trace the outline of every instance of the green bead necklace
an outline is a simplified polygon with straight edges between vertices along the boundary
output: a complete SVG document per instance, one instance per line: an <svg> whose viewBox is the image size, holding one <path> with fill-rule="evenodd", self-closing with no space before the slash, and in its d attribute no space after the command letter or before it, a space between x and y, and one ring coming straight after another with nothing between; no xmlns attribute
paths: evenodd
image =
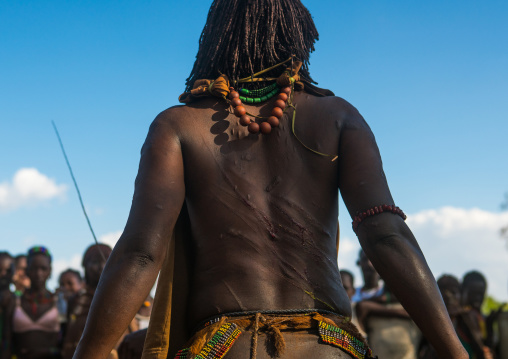
<svg viewBox="0 0 508 359"><path fill-rule="evenodd" d="M272 84L263 88L255 90L249 90L244 88L240 89L240 99L244 102L250 104L256 103L260 103L268 100L278 94L280 91L279 87L277 83Z"/></svg>
<svg viewBox="0 0 508 359"><path fill-rule="evenodd" d="M277 83L274 83L270 85L260 89L253 90L249 90L245 88L240 89L240 94L252 97L265 95L278 87Z"/></svg>

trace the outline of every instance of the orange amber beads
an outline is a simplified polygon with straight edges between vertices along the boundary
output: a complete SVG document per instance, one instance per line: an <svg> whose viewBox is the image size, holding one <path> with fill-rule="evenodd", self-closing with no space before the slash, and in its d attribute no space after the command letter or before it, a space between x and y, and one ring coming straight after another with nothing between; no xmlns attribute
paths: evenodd
<svg viewBox="0 0 508 359"><path fill-rule="evenodd" d="M271 112L271 116L267 118L260 118L261 122L259 124L250 118L252 117L246 112L239 94L235 89L231 87L229 97L235 116L239 118L239 123L243 126L248 127L248 131L253 134L256 134L260 132L264 134L269 134L274 127L278 127L281 119L284 113L284 109L286 108L286 103L291 93L291 87L283 87L277 97Z"/></svg>

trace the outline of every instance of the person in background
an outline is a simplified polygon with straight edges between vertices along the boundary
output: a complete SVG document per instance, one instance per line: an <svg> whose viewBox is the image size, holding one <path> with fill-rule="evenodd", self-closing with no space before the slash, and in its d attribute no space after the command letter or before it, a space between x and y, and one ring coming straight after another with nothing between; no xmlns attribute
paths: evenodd
<svg viewBox="0 0 508 359"><path fill-rule="evenodd" d="M126 335L123 340L118 349L118 355L119 359L141 359L147 333L147 329L142 329Z"/></svg>
<svg viewBox="0 0 508 359"><path fill-rule="evenodd" d="M491 350L485 344L487 337L487 331L485 319L481 312L481 307L484 300L487 287L487 282L484 276L479 271L470 271L464 275L461 286L461 314L458 318L457 325L457 330L458 336L471 359L488 359L492 358Z"/></svg>
<svg viewBox="0 0 508 359"><path fill-rule="evenodd" d="M6 252L0 252L0 359L6 359L10 358L11 327L10 324L14 307L14 303L15 299L14 295L9 289L14 273L14 261L11 255Z"/></svg>
<svg viewBox="0 0 508 359"><path fill-rule="evenodd" d="M461 310L460 306L461 294L461 286L459 280L455 276L451 275L443 274L437 281L438 286L440 290L442 297L451 319L453 324L456 326L457 317Z"/></svg>
<svg viewBox="0 0 508 359"><path fill-rule="evenodd" d="M13 351L18 359L40 359L59 358L60 353L58 346L59 342L60 326L58 319L58 312L54 295L46 287L46 283L51 273L51 254L47 248L40 246L30 248L27 257L27 266L26 273L30 280L31 285L21 296L16 298L16 304L12 320L13 340Z"/></svg>
<svg viewBox="0 0 508 359"><path fill-rule="evenodd" d="M491 320L491 323L496 325L496 332L497 336L496 341L496 353L500 359L508 358L508 303L500 303L498 308L496 310L494 315Z"/></svg>
<svg viewBox="0 0 508 359"><path fill-rule="evenodd" d="M22 254L15 257L14 261L15 267L15 272L13 278L13 282L15 286L15 295L20 296L26 289L30 287L30 280L26 274L27 262L27 255Z"/></svg>
<svg viewBox="0 0 508 359"><path fill-rule="evenodd" d="M58 290L64 294L64 299L68 300L73 296L79 292L84 286L83 278L79 272L73 269L69 268L61 273L59 279L59 286Z"/></svg>
<svg viewBox="0 0 508 359"><path fill-rule="evenodd" d="M437 283L449 315L454 327L456 327L458 315L461 315L460 292L460 282L454 275L445 274L438 278ZM437 354L434 349L426 339L422 337L418 353L418 359L438 359Z"/></svg>
<svg viewBox="0 0 508 359"><path fill-rule="evenodd" d="M355 295L356 291L354 284L354 276L350 271L346 270L340 270L339 272L342 280L342 284L350 300L351 304L351 321L357 328L360 333L366 338L366 334L363 330L362 327L359 323L356 313L356 303L352 301L352 297Z"/></svg>
<svg viewBox="0 0 508 359"><path fill-rule="evenodd" d="M487 338L485 341L486 346L488 346L494 354L494 358L508 358L508 330L507 332L508 324L508 302L497 302L494 298L487 296L482 306L482 312L486 319L485 319L487 334Z"/></svg>
<svg viewBox="0 0 508 359"><path fill-rule="evenodd" d="M382 293L356 303L356 311L360 325L365 330L369 344L374 352L381 358L398 359L416 359L421 338L421 332L397 299L389 289L388 287L384 286Z"/></svg>
<svg viewBox="0 0 508 359"><path fill-rule="evenodd" d="M383 285L380 276L366 255L362 248L359 252L359 258L356 264L360 267L362 274L364 283L362 287L357 287L355 293L351 299L352 303L356 303L369 298L376 297L381 295L383 291Z"/></svg>
<svg viewBox="0 0 508 359"><path fill-rule="evenodd" d="M355 306L354 310L359 327L364 331L372 349L380 358L401 359L416 359L421 338L421 332L397 299L387 287L382 284L380 276L361 248L357 263L360 267L364 280L364 286L357 288L353 301Z"/></svg>
<svg viewBox="0 0 508 359"><path fill-rule="evenodd" d="M79 272L73 269L69 268L61 273L59 277L59 286L56 291L58 299L57 300L57 305L59 313L59 317L62 327L62 332L66 332L67 320L67 308L69 299L75 295L83 288L84 284L83 278Z"/></svg>
<svg viewBox="0 0 508 359"><path fill-rule="evenodd" d="M89 309L103 270L107 260L112 252L112 248L105 244L93 245L88 247L83 256L82 264L85 275L85 286L80 290L74 296L69 299L67 309L67 325L62 346L62 359L70 359L73 355L85 326L86 321ZM116 357L116 351L110 355L111 359Z"/></svg>
<svg viewBox="0 0 508 359"><path fill-rule="evenodd" d="M341 278L342 284L350 300L351 300L354 295L356 291L355 287L354 286L354 277L352 273L350 271L346 270L341 270L339 271Z"/></svg>

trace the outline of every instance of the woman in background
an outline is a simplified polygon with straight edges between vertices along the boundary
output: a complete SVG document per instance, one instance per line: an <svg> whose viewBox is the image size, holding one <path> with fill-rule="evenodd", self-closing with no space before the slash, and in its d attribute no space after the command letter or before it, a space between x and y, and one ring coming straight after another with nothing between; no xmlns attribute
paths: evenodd
<svg viewBox="0 0 508 359"><path fill-rule="evenodd" d="M94 295L106 262L112 251L110 246L103 244L93 244L87 248L83 256L82 264L85 275L85 285L78 293L69 299L67 310L67 326L62 346L62 359L71 359L77 346L83 332L92 300ZM113 350L108 359L117 359L116 350Z"/></svg>
<svg viewBox="0 0 508 359"><path fill-rule="evenodd" d="M46 289L46 283L51 273L51 255L47 248L40 246L36 246L31 248L28 252L26 273L32 285L18 298L13 316L13 350L18 359L44 359L59 358L60 352L58 348L60 328L58 317L58 312L54 295Z"/></svg>
<svg viewBox="0 0 508 359"><path fill-rule="evenodd" d="M83 288L84 284L83 280L80 273L73 269L69 268L61 273L59 279L59 286L58 291L63 293L65 300L68 301L71 297L75 295Z"/></svg>

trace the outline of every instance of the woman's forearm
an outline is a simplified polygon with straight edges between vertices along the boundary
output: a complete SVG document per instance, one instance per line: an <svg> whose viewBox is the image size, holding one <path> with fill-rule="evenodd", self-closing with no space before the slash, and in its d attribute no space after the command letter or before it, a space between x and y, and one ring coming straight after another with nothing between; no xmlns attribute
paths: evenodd
<svg viewBox="0 0 508 359"><path fill-rule="evenodd" d="M160 263L147 260L146 255L138 253L124 253L120 250L114 250L105 268L96 292L94 296L83 335L74 355L73 359L89 359L106 358L128 326L153 286L159 270Z"/></svg>
<svg viewBox="0 0 508 359"><path fill-rule="evenodd" d="M434 278L416 241L407 226L396 217L390 214L383 214L361 225L358 232L361 244L372 263L390 289L397 297L428 340L434 347L441 358L468 358L457 337Z"/></svg>

